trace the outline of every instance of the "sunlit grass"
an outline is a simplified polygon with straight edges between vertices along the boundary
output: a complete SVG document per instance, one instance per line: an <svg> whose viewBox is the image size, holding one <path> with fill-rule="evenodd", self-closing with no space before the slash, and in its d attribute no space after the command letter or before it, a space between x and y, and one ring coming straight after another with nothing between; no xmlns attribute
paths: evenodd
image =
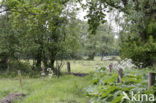
<svg viewBox="0 0 156 103"><path fill-rule="evenodd" d="M108 66L111 62L115 62L114 61L110 61L106 60L101 61L101 57L95 57L95 59L93 60L69 60L71 64L71 72L76 72L85 73L94 72L96 67ZM63 72L67 72L67 68L66 64L65 64L62 69Z"/></svg>

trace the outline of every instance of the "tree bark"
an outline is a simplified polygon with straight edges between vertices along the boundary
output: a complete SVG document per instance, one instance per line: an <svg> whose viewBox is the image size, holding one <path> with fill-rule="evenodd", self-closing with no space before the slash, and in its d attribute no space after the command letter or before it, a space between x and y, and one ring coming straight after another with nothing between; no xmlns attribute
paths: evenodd
<svg viewBox="0 0 156 103"><path fill-rule="evenodd" d="M62 60L60 64L59 63L56 59L56 63L57 75L58 79L61 75L61 69L63 65Z"/></svg>
<svg viewBox="0 0 156 103"><path fill-rule="evenodd" d="M41 60L42 62L41 57L38 57L37 60L36 66L36 70L39 70L37 71L41 70Z"/></svg>
<svg viewBox="0 0 156 103"><path fill-rule="evenodd" d="M7 53L1 53L0 56L1 61L0 62L0 70L4 70L7 69L8 65L8 61L9 55L8 57Z"/></svg>
<svg viewBox="0 0 156 103"><path fill-rule="evenodd" d="M88 60L94 60L95 54L95 52L91 53L93 54L88 55Z"/></svg>
<svg viewBox="0 0 156 103"><path fill-rule="evenodd" d="M61 74L60 69L58 66L57 71L57 77L59 78Z"/></svg>
<svg viewBox="0 0 156 103"><path fill-rule="evenodd" d="M36 61L36 66L35 70L40 71L41 69L42 56L42 48L40 47L37 52L36 58L35 58L37 62Z"/></svg>
<svg viewBox="0 0 156 103"><path fill-rule="evenodd" d="M56 73L55 70L54 65L55 59L52 59L51 57L50 61L50 65L53 71Z"/></svg>
<svg viewBox="0 0 156 103"><path fill-rule="evenodd" d="M44 66L47 70L48 66L48 60L49 59L45 58L44 57L43 61Z"/></svg>

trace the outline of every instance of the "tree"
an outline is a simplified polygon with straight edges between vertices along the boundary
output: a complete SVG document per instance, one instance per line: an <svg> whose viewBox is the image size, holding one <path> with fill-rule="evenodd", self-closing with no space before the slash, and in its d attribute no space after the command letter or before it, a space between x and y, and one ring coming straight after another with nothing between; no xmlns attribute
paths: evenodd
<svg viewBox="0 0 156 103"><path fill-rule="evenodd" d="M114 50L112 49L116 49L112 47L114 47L114 34L111 29L110 29L108 25L104 24L106 25L101 25L97 28L96 33L96 35L87 35L87 38L85 43L86 49L87 50L89 55L88 54L88 58L89 60L93 60L95 55L98 54L102 55L101 56L101 60L103 60L104 54L111 54Z"/></svg>
<svg viewBox="0 0 156 103"><path fill-rule="evenodd" d="M128 49L126 53L124 50L126 48L122 49L125 46L123 45L122 44L127 42L130 45L126 47L128 47L132 47L131 48L134 46L132 42L131 44L129 41L134 41L137 47L137 48L144 47L147 43L150 36L152 36L153 39L156 40L156 36L154 35L156 28L156 21L155 16L156 12L155 11L155 7L156 3L155 0L91 0L91 2L87 3L90 5L88 5L90 9L89 10L88 18L89 18L88 22L90 26L91 29L90 30L94 33L101 22L103 22L104 18L106 14L106 11L109 12L115 9L116 10L123 13L124 22L121 24L120 24L122 27L122 33L127 36L126 40L122 40L121 52L122 57L124 58L129 57L136 61L137 57L140 57L140 52L138 52L134 51L131 56L128 56L131 51L133 50L129 49ZM155 49L151 49L149 48L146 50L142 50L142 54L141 56L145 56L146 58L141 59L137 60L137 64L138 62L142 62L146 65L143 66L148 66L153 65L153 63L155 60L149 56L149 53L156 52ZM140 39L142 43L137 43ZM155 53L151 54L155 57L156 56ZM154 40L153 43L155 43ZM127 54L129 54L128 55L124 55Z"/></svg>
<svg viewBox="0 0 156 103"><path fill-rule="evenodd" d="M66 10L65 8L68 1L69 0L64 0L60 1L56 0L48 0L44 1L40 0L26 0L28 1L23 0L17 1L19 0L8 0L2 2L5 6L5 10L8 13L10 22L10 26L14 33L17 33L18 35L16 38L20 37L19 41L18 48L20 48L19 56L24 59L33 59L34 65L34 70L41 70L42 61L45 67L51 67L55 72L54 65L55 60L62 59L64 56L69 51L69 47L71 49L72 44L76 43L78 35L73 32L69 32L69 30L65 28L72 24L70 24L71 17L69 19L69 15L65 15ZM75 44L75 49L76 47L77 49L76 44Z"/></svg>
<svg viewBox="0 0 156 103"><path fill-rule="evenodd" d="M92 35L88 35L86 41L85 46L87 50L88 58L86 59L90 60L94 60L95 54L96 56L97 46L97 37L96 37Z"/></svg>
<svg viewBox="0 0 156 103"><path fill-rule="evenodd" d="M1 36L0 42L1 46L0 44L0 70L4 70L8 68L9 70L8 63L10 59L17 60L18 60L18 56L20 49L18 48L19 42L20 37L18 33L13 30L11 26L11 21L9 19L8 14L4 15L1 15L0 18L0 38Z"/></svg>
<svg viewBox="0 0 156 103"><path fill-rule="evenodd" d="M110 55L114 52L116 48L115 47L115 36L114 38L115 35L111 29L108 25L100 25L97 30L97 34L98 38L97 41L98 39L98 50L100 55L101 53L101 60L103 60L104 55Z"/></svg>

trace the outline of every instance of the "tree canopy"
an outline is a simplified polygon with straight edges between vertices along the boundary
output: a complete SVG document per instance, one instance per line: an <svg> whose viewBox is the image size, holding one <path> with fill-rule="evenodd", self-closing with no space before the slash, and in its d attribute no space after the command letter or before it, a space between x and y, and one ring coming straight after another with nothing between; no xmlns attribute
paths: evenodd
<svg viewBox="0 0 156 103"><path fill-rule="evenodd" d="M91 0L90 2L89 0L86 6L87 6L89 7L89 11L88 15L87 15L89 19L88 21L90 28L89 30L94 34L100 24L105 22L106 11L107 12L111 12L109 11L115 10L119 12L123 13L123 17L117 20L121 20L121 19L125 22L122 22L119 24L122 29L119 34L120 34L121 44L120 43L121 47L120 52L122 57L125 58L129 58L133 59L136 63L141 62L143 62L144 66L149 66L154 64L155 58L152 58L156 56L155 42L156 38L155 39L156 21L155 17L156 15L156 4L155 0ZM137 49L135 50L134 51L134 47L135 45ZM145 57L144 59L140 58L144 56ZM152 44L148 44L150 43L151 40ZM145 46L148 45L150 46ZM139 49L139 53L138 51Z"/></svg>
<svg viewBox="0 0 156 103"><path fill-rule="evenodd" d="M37 70L41 70L41 68L42 61L45 67L50 67L54 69L54 63L56 59L60 59L65 57L70 52L77 49L78 47L78 36L74 30L75 28L76 30L76 23L73 23L76 21L75 17L75 13L69 12L65 9L67 5L68 0L59 1L57 0L44 0L46 1L39 0L41 1L35 0L8 0L6 1L2 1L2 2L5 7L6 14L4 14L4 18L2 15L1 17L5 23L6 27L7 26L11 28L7 28L1 27L5 29L4 30L3 34L8 37L9 34L11 36L9 40L5 38L1 40L2 44L6 44L4 43L9 41L11 48L7 46L9 48L8 51L4 50L0 51L1 54L6 54L6 55L5 59L16 58L16 60L23 59L33 59L34 69ZM10 34L7 32L11 32ZM9 29L9 31L6 30ZM13 43L11 41L12 39ZM71 15L66 15L69 14Z"/></svg>

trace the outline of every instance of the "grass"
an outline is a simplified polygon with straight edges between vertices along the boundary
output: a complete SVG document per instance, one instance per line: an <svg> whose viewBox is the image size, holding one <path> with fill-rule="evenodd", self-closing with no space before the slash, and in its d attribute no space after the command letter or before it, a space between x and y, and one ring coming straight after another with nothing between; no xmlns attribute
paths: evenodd
<svg viewBox="0 0 156 103"><path fill-rule="evenodd" d="M10 93L18 92L22 92L26 94L27 96L21 100L15 101L15 103L87 103L89 102L89 98L85 95L85 87L86 89L89 84L90 78L90 76L82 77L78 77L70 75L63 75L59 78L56 78L54 77L51 79L47 77L45 78L36 78L38 79L30 78L26 78L26 76L23 80L23 89L20 88L20 86L18 78L11 78L13 79L7 78L1 78L0 81L0 100L4 97ZM95 61L78 60L74 60L70 61L71 65L71 71L74 72L87 73L94 72L95 65L96 66L103 66L103 65L107 66L110 62L111 61L100 61L100 58L96 56ZM62 71L62 72L66 72L66 65L64 65Z"/></svg>
<svg viewBox="0 0 156 103"><path fill-rule="evenodd" d="M108 66L110 63L111 62L115 62L113 61L104 60L102 62L100 57L95 57L94 61L88 60L72 60L70 61L71 65L71 72L88 73L93 72L94 72L95 68L95 67L99 66L97 67L101 66L100 67L104 66ZM66 72L67 71L66 66L67 65L64 65L62 71L62 72Z"/></svg>
<svg viewBox="0 0 156 103"><path fill-rule="evenodd" d="M21 91L27 95L22 101L16 101L16 103L73 103L72 101L74 101L74 103L85 103L89 100L85 95L85 89L83 88L87 87L89 79L89 77L77 77L70 75L66 75L68 76L62 76L62 77L58 79L56 78L51 79L47 78L31 79L23 79L23 87L22 91L20 88L19 81L16 79L1 79L0 82L0 99L5 96L9 93L17 92L21 92Z"/></svg>

